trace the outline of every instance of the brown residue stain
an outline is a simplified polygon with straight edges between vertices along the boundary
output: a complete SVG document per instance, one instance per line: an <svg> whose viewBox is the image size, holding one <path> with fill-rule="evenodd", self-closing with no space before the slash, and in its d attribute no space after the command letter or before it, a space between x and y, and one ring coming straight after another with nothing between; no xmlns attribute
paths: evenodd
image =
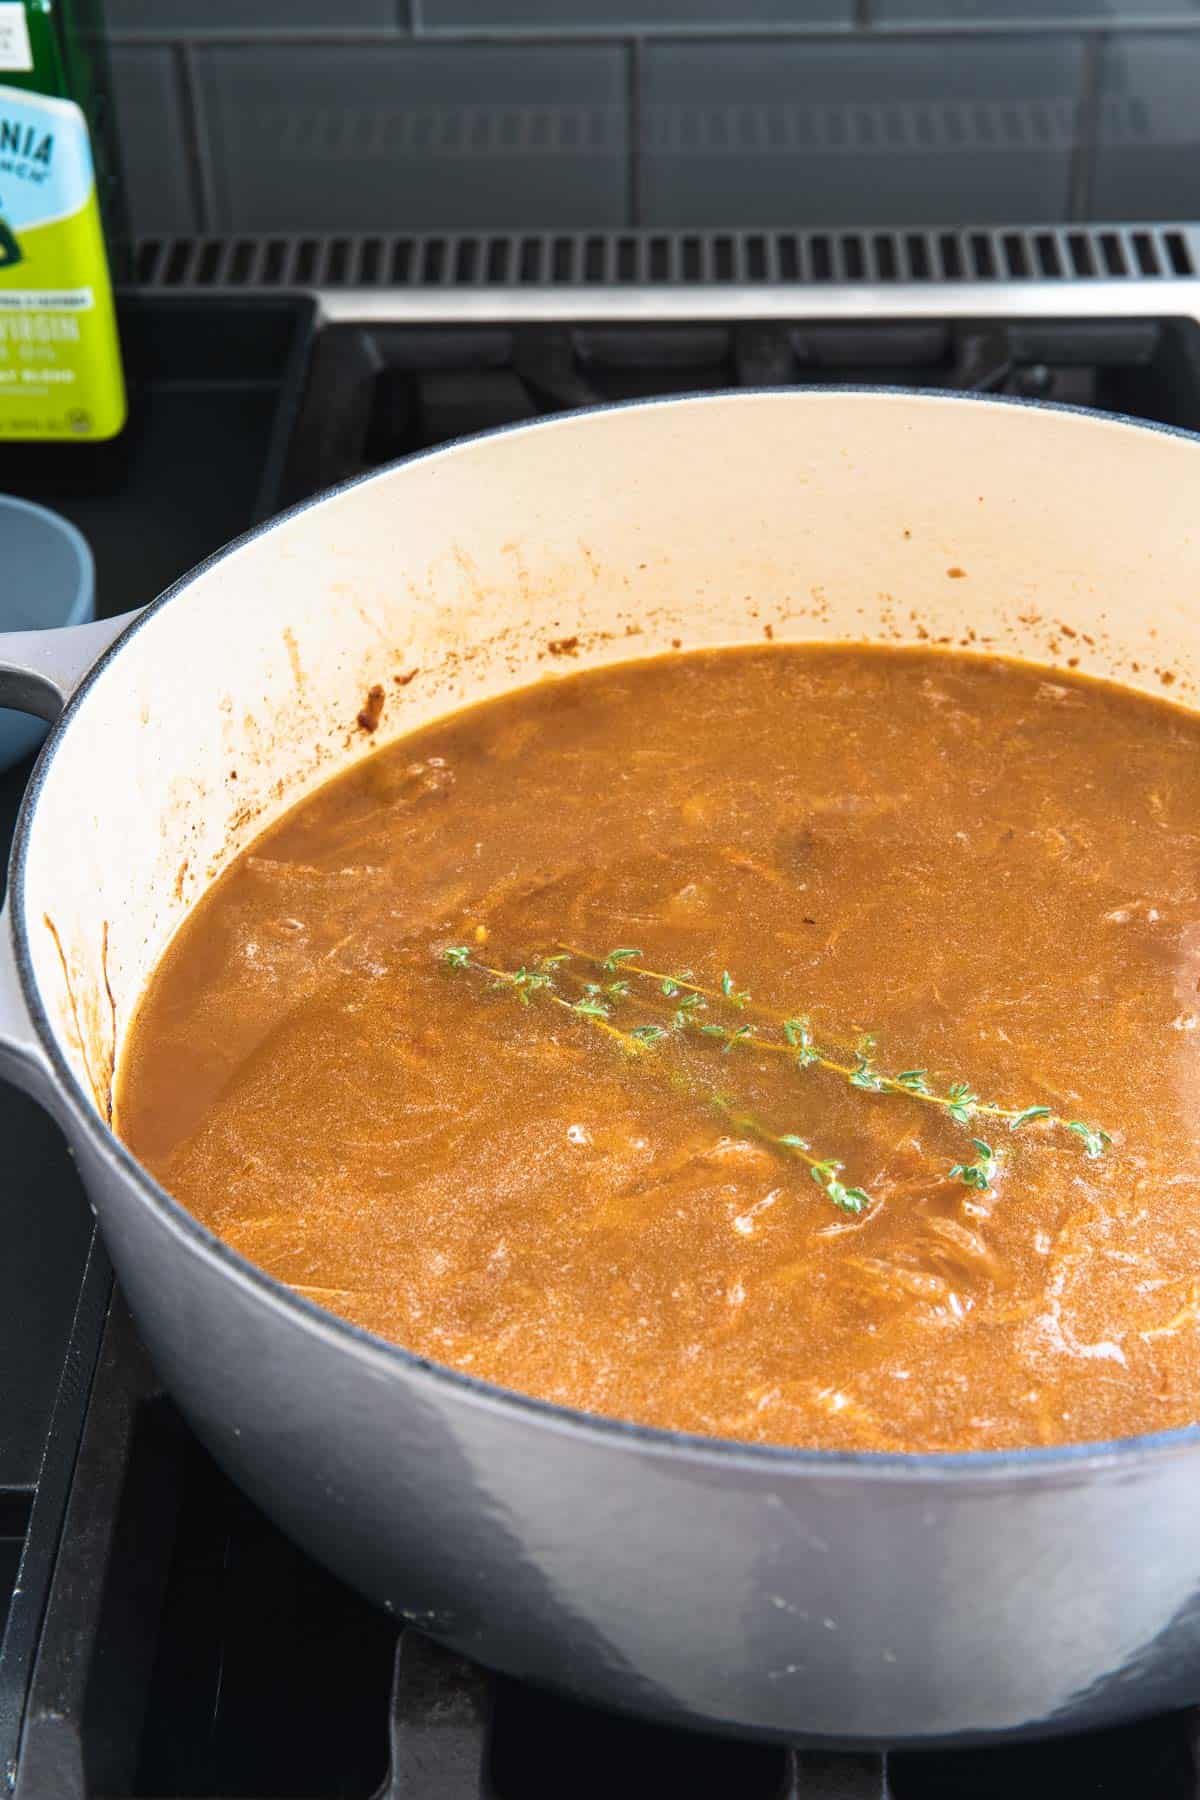
<svg viewBox="0 0 1200 1800"><path fill-rule="evenodd" d="M377 728L383 713L385 701L385 690L382 684L376 683L369 689L362 709L357 713L357 723L360 728L369 733L373 733Z"/></svg>
<svg viewBox="0 0 1200 1800"><path fill-rule="evenodd" d="M109 944L109 922L105 919L102 923L101 963L104 985L109 1007L111 1038L109 1057L109 1072L106 1096L106 1117L110 1127L113 1120L113 1092L117 1051L118 1032L117 1025L117 1008L110 977L108 964Z"/></svg>
<svg viewBox="0 0 1200 1800"><path fill-rule="evenodd" d="M768 623L763 626L763 635L768 640L773 640L774 636L774 629L772 624Z"/></svg>
<svg viewBox="0 0 1200 1800"><path fill-rule="evenodd" d="M393 676L393 681L395 685L402 688L408 686L415 678L419 672L419 668L415 667L410 671L403 674L397 674Z"/></svg>
<svg viewBox="0 0 1200 1800"><path fill-rule="evenodd" d="M961 579L966 578L966 572L963 568L956 566L952 566L945 571L949 579Z"/></svg>
<svg viewBox="0 0 1200 1800"><path fill-rule="evenodd" d="M1080 658L1077 656L1073 656L1067 659L1067 668L1074 669L1079 666Z"/></svg>
<svg viewBox="0 0 1200 1800"><path fill-rule="evenodd" d="M176 902L182 900L184 887L190 864L190 859L185 857L180 864L176 874L173 891Z"/></svg>
<svg viewBox="0 0 1200 1800"><path fill-rule="evenodd" d="M671 643L671 649L678 650L682 648L682 640L678 638L672 638Z"/></svg>
<svg viewBox="0 0 1200 1800"><path fill-rule="evenodd" d="M912 536L911 528L904 528L902 535L905 540L910 540Z"/></svg>
<svg viewBox="0 0 1200 1800"><path fill-rule="evenodd" d="M594 580L598 579L600 574L600 564L588 546L581 541L579 547L582 555Z"/></svg>
<svg viewBox="0 0 1200 1800"><path fill-rule="evenodd" d="M1159 670L1159 679L1164 686L1170 686L1175 682L1176 676L1174 672L1170 670Z"/></svg>
<svg viewBox="0 0 1200 1800"><path fill-rule="evenodd" d="M229 781L235 781L238 779L238 774L236 769L231 769L229 775Z"/></svg>
<svg viewBox="0 0 1200 1800"><path fill-rule="evenodd" d="M580 641L578 634L571 636L549 640L546 647L549 653L554 656L574 655L578 652Z"/></svg>
<svg viewBox="0 0 1200 1800"><path fill-rule="evenodd" d="M89 1053L89 1041L84 1029L78 1002L75 983L59 932L48 914L43 914L43 921L55 944L63 974L66 995L75 1031L77 1045L97 1108L110 1124L112 1120L112 1076L111 1066L105 1073L105 1079L97 1080ZM105 975L107 986L107 969Z"/></svg>
<svg viewBox="0 0 1200 1800"><path fill-rule="evenodd" d="M300 659L297 641L294 632L290 627L286 627L283 632L283 636L294 681L298 690L303 691L305 684L305 677Z"/></svg>
<svg viewBox="0 0 1200 1800"><path fill-rule="evenodd" d="M484 599L486 591L477 564L457 543L452 550L452 556L466 580L473 598L480 602Z"/></svg>
<svg viewBox="0 0 1200 1800"><path fill-rule="evenodd" d="M1069 639L1075 639L1078 635L1077 631L1059 620L1058 628L1062 635Z"/></svg>

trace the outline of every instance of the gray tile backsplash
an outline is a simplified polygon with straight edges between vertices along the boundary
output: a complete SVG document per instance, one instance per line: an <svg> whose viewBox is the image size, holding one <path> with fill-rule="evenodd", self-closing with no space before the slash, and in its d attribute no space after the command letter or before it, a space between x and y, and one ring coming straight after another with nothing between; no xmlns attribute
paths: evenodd
<svg viewBox="0 0 1200 1800"><path fill-rule="evenodd" d="M229 30L252 30L256 32L288 32L318 28L333 30L361 27L390 28L407 18L407 0L253 0L252 5L243 0L104 0L109 30L200 35Z"/></svg>
<svg viewBox="0 0 1200 1800"><path fill-rule="evenodd" d="M819 44L655 45L646 48L641 89L640 204L646 224L732 225L999 222L1061 218L1069 200L1083 50L1078 38L1045 35L1032 42L990 41L983 57L970 39L941 42L935 57L926 45L906 40Z"/></svg>
<svg viewBox="0 0 1200 1800"><path fill-rule="evenodd" d="M131 210L137 233L367 231L447 228L1039 223L1083 218L1200 219L1200 0L107 0Z"/></svg>
<svg viewBox="0 0 1200 1800"><path fill-rule="evenodd" d="M1172 22L1200 15L1200 0L870 0L873 19L879 26L898 25L930 26L983 24L998 27L1056 23L1107 26L1154 21Z"/></svg>
<svg viewBox="0 0 1200 1800"><path fill-rule="evenodd" d="M1200 34L1116 37L1106 44L1101 57L1096 126L1096 148L1090 202L1092 216L1143 219L1196 217L1200 203Z"/></svg>
<svg viewBox="0 0 1200 1800"><path fill-rule="evenodd" d="M212 161L217 231L382 231L421 228L571 224L582 218L600 225L621 224L627 217L628 175L627 52L620 47L442 46L352 46L197 49L195 55L203 137Z"/></svg>
<svg viewBox="0 0 1200 1800"><path fill-rule="evenodd" d="M421 0L421 17L426 28L472 31L538 30L547 32L616 31L710 30L721 29L742 31L756 27L813 28L850 28L855 20L855 0L576 0L568 7L560 0Z"/></svg>
<svg viewBox="0 0 1200 1800"><path fill-rule="evenodd" d="M122 149L128 202L134 230L140 235L193 232L199 225L193 198L193 183L185 137L179 127L185 104L174 50L164 47L135 47L115 45L110 52L115 106Z"/></svg>

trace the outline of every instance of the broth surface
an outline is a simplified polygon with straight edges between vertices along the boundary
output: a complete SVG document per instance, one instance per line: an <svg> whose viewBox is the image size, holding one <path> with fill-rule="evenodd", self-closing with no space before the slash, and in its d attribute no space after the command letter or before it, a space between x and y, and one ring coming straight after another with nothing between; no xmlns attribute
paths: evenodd
<svg viewBox="0 0 1200 1800"><path fill-rule="evenodd" d="M117 1127L156 1177L215 1231L281 1281L370 1330L486 1379L579 1408L710 1435L802 1445L897 1450L1013 1447L1161 1430L1200 1418L1200 1079L1200 718L1109 685L953 652L774 646L674 656L567 676L466 711L385 748L301 803L238 859L186 922L148 988L122 1058ZM630 1057L606 1032L535 992L530 1004L443 959L455 943L509 971L563 942L597 953L638 946L644 963L718 988L723 972L780 1015L809 1014L818 1041L848 1052L870 1031L882 1070L925 1069L940 1092L956 1080L1007 1106L1043 1105L1111 1132L1106 1156L1091 1161L1071 1133L978 1120L967 1130L915 1097L859 1091L828 1072L688 1031ZM734 1125L710 1103L714 1091L841 1163L874 1203L859 1220L838 1213L801 1163ZM670 1003L635 977L613 1023L670 1022ZM998 1173L983 1192L948 1173L973 1157L972 1130L999 1153ZM574 962L553 973L560 993L579 996Z"/></svg>

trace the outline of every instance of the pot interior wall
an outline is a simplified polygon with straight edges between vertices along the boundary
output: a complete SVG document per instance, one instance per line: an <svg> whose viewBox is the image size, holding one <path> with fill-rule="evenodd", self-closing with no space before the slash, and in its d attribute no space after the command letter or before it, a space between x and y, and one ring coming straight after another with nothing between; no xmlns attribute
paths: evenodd
<svg viewBox="0 0 1200 1800"><path fill-rule="evenodd" d="M469 442L383 473L291 517L208 566L140 627L84 694L46 769L26 853L23 915L36 983L63 1050L99 1111L109 1113L114 1063L138 997L164 946L203 890L264 825L313 786L435 716L517 684L563 676L587 665L730 642L825 640L945 644L1099 674L1187 704L1197 703L1200 442L1085 415L950 397L814 392L709 397L580 415Z"/></svg>

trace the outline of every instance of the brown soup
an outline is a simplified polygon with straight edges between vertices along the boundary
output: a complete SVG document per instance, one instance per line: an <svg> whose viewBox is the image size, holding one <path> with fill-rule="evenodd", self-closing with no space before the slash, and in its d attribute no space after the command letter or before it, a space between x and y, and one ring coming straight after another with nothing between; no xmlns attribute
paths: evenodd
<svg viewBox="0 0 1200 1800"><path fill-rule="evenodd" d="M1200 718L1118 688L980 656L855 648L771 647L681 655L556 679L454 716L383 749L300 804L243 854L187 920L148 989L123 1060L117 1115L122 1135L159 1180L215 1231L282 1282L363 1327L487 1380L575 1407L694 1432L787 1444L896 1450L979 1448L1097 1439L1180 1425L1200 1417L1200 1168L1196 1031L1200 1018Z"/></svg>

